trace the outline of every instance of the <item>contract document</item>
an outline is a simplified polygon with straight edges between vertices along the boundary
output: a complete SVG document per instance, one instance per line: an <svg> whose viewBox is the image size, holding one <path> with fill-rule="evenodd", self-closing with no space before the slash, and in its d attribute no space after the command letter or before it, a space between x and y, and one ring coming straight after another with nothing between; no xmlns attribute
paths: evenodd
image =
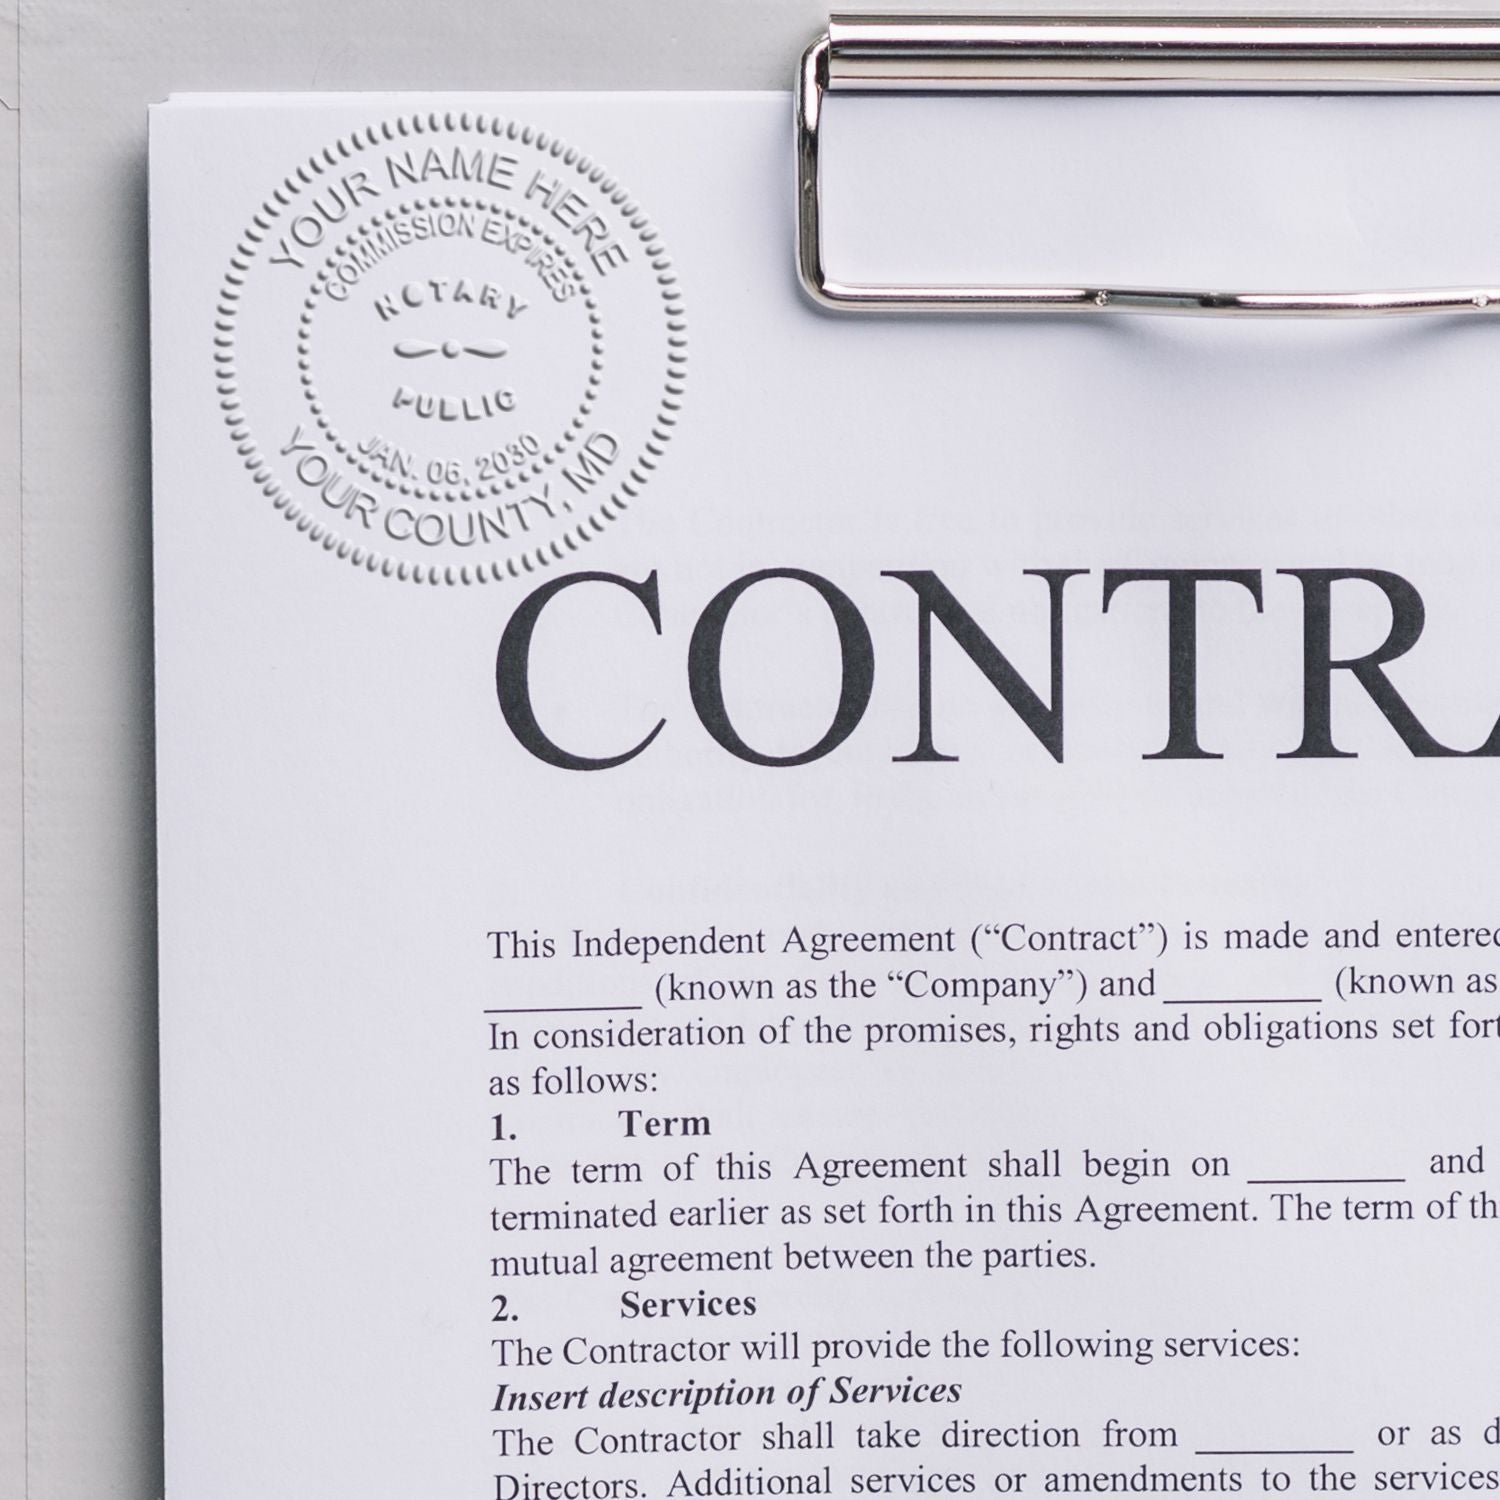
<svg viewBox="0 0 1500 1500"><path fill-rule="evenodd" d="M169 1500L652 1500L728 1496L1445 1494L1499 1489L1500 852L1494 838L1500 711L1495 329L1486 322L1271 324L829 316L796 285L789 105L785 95L178 97L152 111L151 211L166 1404ZM840 101L827 118L829 250L854 275L1253 275L1271 281L1448 280L1500 244L1500 209L1435 142L1483 140L1498 118L1486 100Z"/></svg>

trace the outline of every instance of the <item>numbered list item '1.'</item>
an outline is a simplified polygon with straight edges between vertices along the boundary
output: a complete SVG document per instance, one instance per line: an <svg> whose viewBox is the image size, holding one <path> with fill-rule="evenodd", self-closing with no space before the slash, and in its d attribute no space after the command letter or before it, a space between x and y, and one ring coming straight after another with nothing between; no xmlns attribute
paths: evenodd
<svg viewBox="0 0 1500 1500"><path fill-rule="evenodd" d="M1497 762L1491 405L1500 359L1487 327L841 319L810 307L793 275L789 103L783 96L181 97L153 112L151 188L166 1413L170 1493L227 1499L658 1500L726 1496L1438 1494L1500 1488L1500 1374L1494 1358L1496 862L1485 832ZM917 99L889 126L828 136L860 198L860 255L895 272L918 229L978 264L1054 160L1055 100L999 185L980 170L1015 101L979 101L959 151L950 109ZM1362 234L1404 190L1305 142L1383 126L1383 100L1266 102L1249 165L1300 150L1305 178ZM1175 144L1185 181L1208 175L1250 100L1197 101ZM1109 139L1131 171L1167 103L1119 101ZM1166 252L1182 224L1141 201L1130 232ZM1420 157L1456 117L1445 107L1401 140Z"/></svg>

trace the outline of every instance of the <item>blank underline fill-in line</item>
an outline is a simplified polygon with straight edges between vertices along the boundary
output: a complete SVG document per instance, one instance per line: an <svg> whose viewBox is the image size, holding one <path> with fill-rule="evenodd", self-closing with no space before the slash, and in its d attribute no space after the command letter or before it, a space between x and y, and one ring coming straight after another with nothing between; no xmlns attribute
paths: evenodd
<svg viewBox="0 0 1500 1500"><path fill-rule="evenodd" d="M619 1006L588 1006L488 1009L482 1013L489 1015L532 1014L565 1014L603 1012L640 1011L643 1007L639 1005L621 1005Z"/></svg>
<svg viewBox="0 0 1500 1500"><path fill-rule="evenodd" d="M1404 1184L1408 1179L1392 1177L1362 1177L1356 1178L1269 1179L1246 1179L1246 1185L1300 1186L1305 1185L1361 1185Z"/></svg>
<svg viewBox="0 0 1500 1500"><path fill-rule="evenodd" d="M1195 1456L1353 1456L1355 1450L1333 1449L1306 1449L1274 1450L1195 1450Z"/></svg>
<svg viewBox="0 0 1500 1500"><path fill-rule="evenodd" d="M1320 998L1232 998L1228 999L1186 999L1180 1000L1164 999L1161 1003L1165 1005L1204 1005L1229 1006L1306 1005L1320 1005L1325 1002Z"/></svg>

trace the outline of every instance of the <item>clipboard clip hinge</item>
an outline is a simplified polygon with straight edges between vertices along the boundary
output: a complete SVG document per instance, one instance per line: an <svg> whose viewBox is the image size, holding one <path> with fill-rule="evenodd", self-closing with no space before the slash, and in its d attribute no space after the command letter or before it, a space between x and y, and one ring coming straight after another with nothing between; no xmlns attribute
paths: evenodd
<svg viewBox="0 0 1500 1500"><path fill-rule="evenodd" d="M830 92L897 93L1263 94L1500 93L1500 20L1250 17L1184 18L889 16L836 15L802 57L796 86L797 266L802 286L816 305L839 312L982 313L1042 312L1260 316L1343 316L1500 312L1500 286L1332 292L1260 292L1066 285L928 285L843 282L830 275L824 259L820 189L820 127L824 96Z"/></svg>

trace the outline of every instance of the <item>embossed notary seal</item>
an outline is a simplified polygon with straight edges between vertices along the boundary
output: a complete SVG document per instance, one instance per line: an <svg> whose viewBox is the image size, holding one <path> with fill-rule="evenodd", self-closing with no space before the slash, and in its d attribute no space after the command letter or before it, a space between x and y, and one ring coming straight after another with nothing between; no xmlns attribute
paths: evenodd
<svg viewBox="0 0 1500 1500"><path fill-rule="evenodd" d="M226 271L215 328L217 389L231 439L253 483L296 529L325 550L368 572L428 584L501 581L566 557L627 508L648 480L672 432L685 386L686 332L678 280L656 230L639 204L603 166L548 132L513 120L468 112L426 112L387 119L331 142L295 169L254 215Z"/></svg>

